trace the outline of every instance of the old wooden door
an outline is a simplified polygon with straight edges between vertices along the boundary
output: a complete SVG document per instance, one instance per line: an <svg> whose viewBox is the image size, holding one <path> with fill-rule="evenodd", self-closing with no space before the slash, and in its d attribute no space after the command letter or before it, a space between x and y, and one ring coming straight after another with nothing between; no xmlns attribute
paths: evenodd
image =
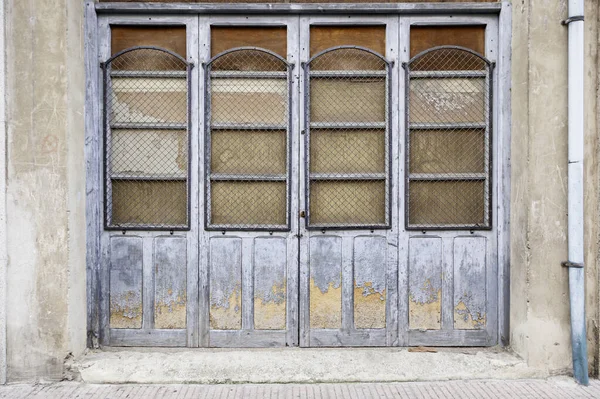
<svg viewBox="0 0 600 399"><path fill-rule="evenodd" d="M202 164L204 231L201 236L200 299L201 345L217 347L297 346L298 336L297 318L298 258L297 222L298 148L297 71L297 18L211 18L201 18L201 36L207 39L201 45L201 57L204 63L202 91L204 95L203 145L205 152Z"/></svg>
<svg viewBox="0 0 600 399"><path fill-rule="evenodd" d="M300 258L300 345L305 346L382 346L395 344L397 335L397 249L398 231L397 208L397 185L391 184L397 172L397 116L392 108L397 102L392 86L397 78L397 65L394 61L397 49L397 19L392 17L366 18L301 18L301 34L303 70L302 97L304 142L300 149L304 162L301 181Z"/></svg>

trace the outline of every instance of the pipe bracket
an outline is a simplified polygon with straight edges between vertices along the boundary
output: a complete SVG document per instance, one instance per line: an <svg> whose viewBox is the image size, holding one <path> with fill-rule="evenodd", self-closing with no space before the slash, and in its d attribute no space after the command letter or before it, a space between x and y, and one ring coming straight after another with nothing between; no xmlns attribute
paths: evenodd
<svg viewBox="0 0 600 399"><path fill-rule="evenodd" d="M584 268L584 263L579 263L567 261L563 262L560 264L564 267L573 268Z"/></svg>
<svg viewBox="0 0 600 399"><path fill-rule="evenodd" d="M584 21L584 16L582 15L578 15L580 16L573 16L561 21L561 25L562 25L566 26L572 22L579 21Z"/></svg>

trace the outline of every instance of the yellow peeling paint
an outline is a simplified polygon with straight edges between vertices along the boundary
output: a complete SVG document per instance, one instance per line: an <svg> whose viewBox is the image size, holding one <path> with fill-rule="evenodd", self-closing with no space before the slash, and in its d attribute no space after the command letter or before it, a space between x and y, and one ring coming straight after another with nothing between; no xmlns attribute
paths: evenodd
<svg viewBox="0 0 600 399"><path fill-rule="evenodd" d="M211 305L210 314L210 328L216 330L237 330L241 329L242 320L241 313L241 288L238 286L232 293L229 298L227 307L215 305Z"/></svg>
<svg viewBox="0 0 600 399"><path fill-rule="evenodd" d="M313 279L310 280L310 327L315 329L336 328L341 328L341 285L337 288L335 288L333 283L329 283L328 288L324 294L315 284Z"/></svg>
<svg viewBox="0 0 600 399"><path fill-rule="evenodd" d="M454 329L479 329L485 326L486 322L486 315L478 312L473 318L473 315L468 308L465 303L461 301L454 309Z"/></svg>
<svg viewBox="0 0 600 399"><path fill-rule="evenodd" d="M272 301L266 301L259 297L254 297L254 321L255 329L262 330L281 330L286 328L286 303L285 299L279 303ZM285 298L286 290L286 284L285 283L278 285L277 284L273 285L272 290L274 297L281 297Z"/></svg>
<svg viewBox="0 0 600 399"><path fill-rule="evenodd" d="M386 295L385 290L381 293L375 291L372 287L372 283L370 282L365 283L364 286L357 286L355 281L354 292L354 320L355 328L360 329L381 328L385 328L386 322Z"/></svg>
<svg viewBox="0 0 600 399"><path fill-rule="evenodd" d="M114 296L111 295L110 308L110 319L109 323L111 328L133 328L138 329L142 327L142 305L141 301L138 301L139 304L135 306L128 306L139 298L138 292L134 291L128 291L121 294Z"/></svg>
<svg viewBox="0 0 600 399"><path fill-rule="evenodd" d="M431 301L423 303L416 301L412 295L410 296L409 311L409 323L410 329L436 330L441 328L441 288L435 296L431 297Z"/></svg>
<svg viewBox="0 0 600 399"><path fill-rule="evenodd" d="M176 301L168 303L158 302L155 305L155 328L164 329L182 329L186 328L186 293L184 290L179 296L178 294Z"/></svg>

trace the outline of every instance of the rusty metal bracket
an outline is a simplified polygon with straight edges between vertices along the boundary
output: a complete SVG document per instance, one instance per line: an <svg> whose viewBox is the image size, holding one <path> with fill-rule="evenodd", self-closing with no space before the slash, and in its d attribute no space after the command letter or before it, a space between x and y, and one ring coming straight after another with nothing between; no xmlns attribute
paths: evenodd
<svg viewBox="0 0 600 399"><path fill-rule="evenodd" d="M560 264L564 267L572 268L570 267L577 268L584 268L584 263L579 263L567 261L565 261Z"/></svg>
<svg viewBox="0 0 600 399"><path fill-rule="evenodd" d="M578 15L580 16L573 16L561 21L561 25L566 26L572 22L579 21L584 21L584 16L582 15Z"/></svg>

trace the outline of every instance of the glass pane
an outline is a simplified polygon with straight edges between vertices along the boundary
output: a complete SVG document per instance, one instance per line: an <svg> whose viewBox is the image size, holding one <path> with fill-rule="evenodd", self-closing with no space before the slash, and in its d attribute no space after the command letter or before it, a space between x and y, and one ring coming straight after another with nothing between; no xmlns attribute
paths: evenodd
<svg viewBox="0 0 600 399"><path fill-rule="evenodd" d="M410 79L410 123L467 123L471 122L480 123L486 122L486 111L485 90L486 82L484 78L469 79L459 78L449 79Z"/></svg>
<svg viewBox="0 0 600 399"><path fill-rule="evenodd" d="M485 130L415 130L410 132L410 173L485 173Z"/></svg>
<svg viewBox="0 0 600 399"><path fill-rule="evenodd" d="M409 187L409 224L413 226L442 225L484 225L484 189L485 185L483 181L411 181Z"/></svg>
<svg viewBox="0 0 600 399"><path fill-rule="evenodd" d="M351 78L345 79L339 78L335 79L327 78L312 78L310 85L310 110L311 122L384 122L386 118L386 97L385 78Z"/></svg>
<svg viewBox="0 0 600 399"><path fill-rule="evenodd" d="M187 123L187 80L175 78L154 78L113 78L111 82L112 88L109 97L110 123Z"/></svg>
<svg viewBox="0 0 600 399"><path fill-rule="evenodd" d="M112 174L124 174L137 176L172 177L187 177L188 161L188 154L187 131L159 130L129 130L113 129L112 134L111 149L110 157Z"/></svg>
<svg viewBox="0 0 600 399"><path fill-rule="evenodd" d="M222 131L218 130L211 133L212 143L211 169L212 173L263 174L285 174L287 169L286 131Z"/></svg>
<svg viewBox="0 0 600 399"><path fill-rule="evenodd" d="M310 223L318 225L332 224L341 225L364 225L385 224L385 210L386 206L385 181L312 181L310 189Z"/></svg>
<svg viewBox="0 0 600 399"><path fill-rule="evenodd" d="M281 226L287 224L286 213L287 202L286 197L286 183L282 182L214 181L212 185L211 200L211 223L215 225L277 225Z"/></svg>
<svg viewBox="0 0 600 399"><path fill-rule="evenodd" d="M385 131L381 129L371 130L331 130L313 129L310 133L310 173L385 173Z"/></svg>
<svg viewBox="0 0 600 399"><path fill-rule="evenodd" d="M287 81L283 79L212 79L211 84L211 115L213 124L245 124L252 125L261 124L286 126L288 117L287 110Z"/></svg>
<svg viewBox="0 0 600 399"><path fill-rule="evenodd" d="M132 181L112 180L112 225L151 225L155 227L187 224L187 185L185 181Z"/></svg>

